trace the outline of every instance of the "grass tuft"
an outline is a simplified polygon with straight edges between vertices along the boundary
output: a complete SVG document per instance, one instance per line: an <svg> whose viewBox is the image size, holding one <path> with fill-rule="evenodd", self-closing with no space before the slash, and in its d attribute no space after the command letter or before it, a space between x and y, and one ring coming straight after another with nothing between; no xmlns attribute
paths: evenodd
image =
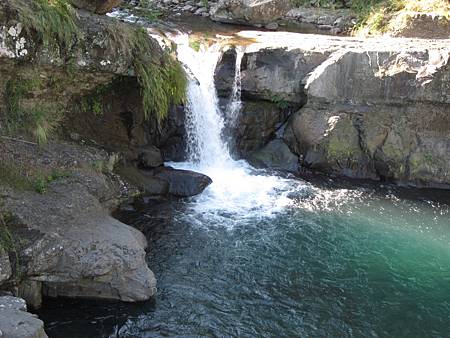
<svg viewBox="0 0 450 338"><path fill-rule="evenodd" d="M80 36L81 32L77 24L76 12L67 0L16 0L11 2L12 6L16 9L19 14L20 21L24 24L24 27L28 34L36 34L45 46L52 47L56 45L62 50L65 50L73 45Z"/></svg>
<svg viewBox="0 0 450 338"><path fill-rule="evenodd" d="M31 95L33 90L38 90L40 86L40 82L38 78L23 78L18 76L7 82L5 95L7 112L6 117L6 128L9 134L15 134L19 132L24 132L32 136L41 145L47 143L49 138L59 126L63 118L63 111L55 104L40 104L26 105L26 98Z"/></svg>
<svg viewBox="0 0 450 338"><path fill-rule="evenodd" d="M58 169L47 170L34 167L27 169L22 166L12 163L0 163L0 183L9 186L18 191L34 191L38 193L43 194L47 192L49 184L53 182L70 176L70 171Z"/></svg>
<svg viewBox="0 0 450 338"><path fill-rule="evenodd" d="M180 104L184 102L186 94L187 78L184 70L180 63L166 51L162 51L157 42L149 37L147 31L141 27L133 32L133 67L140 86L144 113L147 120L153 112L159 125L167 115L171 104Z"/></svg>

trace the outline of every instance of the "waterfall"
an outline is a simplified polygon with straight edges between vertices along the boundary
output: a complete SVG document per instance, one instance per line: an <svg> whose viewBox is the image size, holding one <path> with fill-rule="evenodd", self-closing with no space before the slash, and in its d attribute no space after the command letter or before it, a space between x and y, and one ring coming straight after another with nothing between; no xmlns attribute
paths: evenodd
<svg viewBox="0 0 450 338"><path fill-rule="evenodd" d="M236 71L231 100L224 115L220 111L217 94L214 82L214 71L223 52L223 46L219 43L208 45L202 45L199 50L195 50L189 46L189 39L187 35L179 35L172 38L177 45L177 52L178 58L186 67L191 76L187 92L188 97L186 119L186 124L188 139L188 161L184 163L169 163L172 167L197 171L205 174L212 178L213 182L202 194L196 197L192 206L199 215L211 217L229 217L238 215L241 221L247 217L257 217L270 215L283 209L292 202L288 196L300 186L299 181L280 178L252 168L248 163L242 160L238 161L233 160L226 143L222 138L225 122L223 117L235 119L241 108L241 86L240 65L244 50L237 48Z"/></svg>
<svg viewBox="0 0 450 338"><path fill-rule="evenodd" d="M193 75L189 82L187 92L187 106L186 127L188 138L187 147L188 158L190 162L195 163L202 167L210 167L214 165L224 166L232 160L228 149L222 140L221 135L224 126L224 122L219 110L218 100L213 78L214 71L221 54L220 45L216 44L206 49L197 52L189 46L189 42L187 36L181 36L177 41L178 46L177 50L179 58L182 63L188 66L189 70Z"/></svg>
<svg viewBox="0 0 450 338"><path fill-rule="evenodd" d="M241 96L241 90L242 86L241 79L241 66L242 60L244 53L244 49L240 45L235 47L236 52L235 73L234 81L231 95L230 100L227 106L226 111L226 116L231 119L230 126L235 126L239 114L242 107Z"/></svg>

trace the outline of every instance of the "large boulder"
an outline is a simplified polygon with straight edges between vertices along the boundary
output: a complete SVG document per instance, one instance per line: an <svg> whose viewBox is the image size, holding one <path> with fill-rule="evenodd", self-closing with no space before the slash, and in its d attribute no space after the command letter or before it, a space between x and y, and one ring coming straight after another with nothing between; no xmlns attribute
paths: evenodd
<svg viewBox="0 0 450 338"><path fill-rule="evenodd" d="M27 307L25 301L20 298L9 296L0 297L0 337L9 338L48 338L44 330L44 323L34 315L27 312Z"/></svg>
<svg viewBox="0 0 450 338"><path fill-rule="evenodd" d="M192 171L175 169L171 167L159 167L152 170L145 170L131 166L123 166L115 170L125 179L137 187L145 196L157 196L162 197L171 195L177 197L189 197L200 194L212 181L208 176Z"/></svg>
<svg viewBox="0 0 450 338"><path fill-rule="evenodd" d="M450 49L443 48L424 51L401 52L364 50L344 51L336 54L319 67L311 75L307 83L308 103L291 118L285 136L290 146L300 157L303 165L311 168L352 177L381 179L385 179L434 187L450 187L450 90Z"/></svg>
<svg viewBox="0 0 450 338"><path fill-rule="evenodd" d="M212 183L212 179L203 174L188 170L184 170L174 169L170 167L162 167L154 170L154 176L165 181L169 183L169 194L179 197L188 197L200 194L204 189Z"/></svg>
<svg viewBox="0 0 450 338"><path fill-rule="evenodd" d="M107 163L109 156L106 152L85 145L79 146L63 142L51 143L42 148L32 144L3 140L0 144L0 162L9 164L22 175L24 169L19 165L26 162L31 176L39 173L46 181L33 179L31 186L25 185L20 189L11 181L0 181L0 213L10 241L8 246L9 256L14 259L12 276L3 287L19 286L13 289L33 307L39 307L42 295L97 298L130 301L147 300L155 294L156 280L145 259L147 243L142 233L110 216L110 211L117 206L124 197L133 195L136 190L126 185L105 167L99 167L97 163Z"/></svg>
<svg viewBox="0 0 450 338"><path fill-rule="evenodd" d="M287 13L292 7L292 2L289 0L220 0L215 7L212 8L211 13L211 18L216 21L228 23L251 25L264 25L275 21Z"/></svg>
<svg viewBox="0 0 450 338"><path fill-rule="evenodd" d="M277 130L279 129L289 116L289 110L279 106L275 103L266 101L244 101L242 109L235 124L233 136L236 150L239 156L245 158L250 153L260 149L272 139L274 138Z"/></svg>
<svg viewBox="0 0 450 338"><path fill-rule="evenodd" d="M271 101L281 101L302 104L306 99L303 80L308 74L327 59L334 49L323 50L307 50L299 48L287 50L284 48L272 48L268 47L252 52L245 53L242 60L241 71L242 94L244 98L261 99Z"/></svg>
<svg viewBox="0 0 450 338"><path fill-rule="evenodd" d="M81 184L69 184L62 183L53 185L47 193L42 195L31 192L16 193L13 198L5 198L3 207L14 216L7 225L15 238L20 238L20 244L16 249L19 254L21 277L29 280L41 282L44 295L55 297L59 296L113 299L125 301L139 301L148 299L155 294L156 279L148 267L145 259L146 239L139 231L112 218L95 197Z"/></svg>
<svg viewBox="0 0 450 338"><path fill-rule="evenodd" d="M268 143L266 146L259 150L250 154L248 158L249 163L255 167L260 168L270 168L277 169L294 172L298 171L298 157L290 151L289 147L286 145L282 139L275 139Z"/></svg>
<svg viewBox="0 0 450 338"><path fill-rule="evenodd" d="M74 6L81 9L84 9L97 14L105 14L115 7L119 6L122 2L122 0L70 0L73 5Z"/></svg>

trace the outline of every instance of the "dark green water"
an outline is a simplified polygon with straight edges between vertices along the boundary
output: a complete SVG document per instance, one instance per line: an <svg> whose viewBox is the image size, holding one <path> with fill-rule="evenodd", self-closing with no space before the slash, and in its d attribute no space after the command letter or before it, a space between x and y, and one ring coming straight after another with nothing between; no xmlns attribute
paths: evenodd
<svg viewBox="0 0 450 338"><path fill-rule="evenodd" d="M450 227L449 194L441 193L401 190L389 188L376 191L370 187L348 188L323 186L314 188L312 196L302 198L273 216L245 217L219 210L213 218L210 214L194 213L191 208L196 202L153 202L134 211L123 211L117 216L143 230L149 240L148 262L158 279L158 295L153 301L139 304L60 300L49 301L39 315L47 324L46 330L50 337L351 337L450 337Z"/></svg>

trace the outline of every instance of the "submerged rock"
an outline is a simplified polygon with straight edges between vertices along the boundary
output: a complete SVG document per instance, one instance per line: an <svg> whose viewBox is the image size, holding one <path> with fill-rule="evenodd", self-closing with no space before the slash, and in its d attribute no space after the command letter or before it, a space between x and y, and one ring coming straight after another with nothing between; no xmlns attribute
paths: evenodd
<svg viewBox="0 0 450 338"><path fill-rule="evenodd" d="M34 315L27 312L27 307L25 301L20 298L9 296L0 297L0 337L9 338L46 338L47 336L44 330L44 323Z"/></svg>

